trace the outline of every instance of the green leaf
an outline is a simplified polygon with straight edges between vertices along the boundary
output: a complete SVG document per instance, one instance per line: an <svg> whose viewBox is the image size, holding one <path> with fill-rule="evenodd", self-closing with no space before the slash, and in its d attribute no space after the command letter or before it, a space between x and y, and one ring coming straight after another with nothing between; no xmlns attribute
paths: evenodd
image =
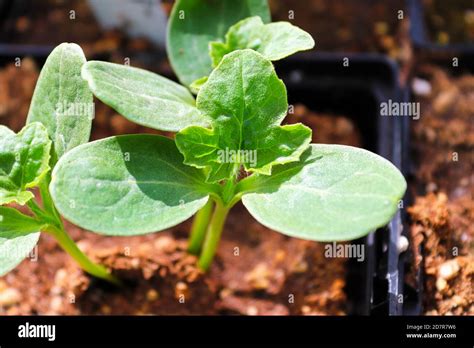
<svg viewBox="0 0 474 348"><path fill-rule="evenodd" d="M28 116L27 123L40 122L46 127L54 145L55 152L58 158L71 149L89 140L94 112L93 96L89 90L87 84L81 77L81 67L87 61L81 49L77 44L63 43L55 48L49 56L42 70L34 92Z"/></svg>
<svg viewBox="0 0 474 348"><path fill-rule="evenodd" d="M286 90L282 81L278 78L270 61L254 51L248 49L229 53L212 73L200 91L197 100L198 109L213 119L213 128L189 127L176 134L177 146L186 159L184 163L200 168L207 168L209 182L214 182L231 177L242 164L247 171L270 175L272 166L298 160L302 152L308 147L311 137L311 130L301 124L279 127L287 112Z"/></svg>
<svg viewBox="0 0 474 348"><path fill-rule="evenodd" d="M3 139L9 136L15 135L15 133L7 127L2 125L0 125L0 139Z"/></svg>
<svg viewBox="0 0 474 348"><path fill-rule="evenodd" d="M123 65L97 61L90 61L83 66L82 74L95 96L131 121L141 125L160 130L169 131L178 131L188 126L194 125L209 126L209 119L200 113L195 106L195 99L186 88L168 79L148 71Z"/></svg>
<svg viewBox="0 0 474 348"><path fill-rule="evenodd" d="M22 205L32 198L33 194L26 189L37 186L43 177L50 169L49 164L51 144L46 128L41 123L32 123L23 128L22 131L16 134L5 127L0 127L0 205L16 202Z"/></svg>
<svg viewBox="0 0 474 348"><path fill-rule="evenodd" d="M36 232L40 231L42 229L43 225L32 217L25 215L21 213L17 210L13 208L2 206L0 206L0 238L8 238L10 239Z"/></svg>
<svg viewBox="0 0 474 348"><path fill-rule="evenodd" d="M406 182L396 167L388 161L377 155L365 150L348 146L314 144L302 155L300 161L276 167L271 177L253 176L240 182L239 186L243 196L243 203L256 220L274 230L290 236L317 241L332 241L351 240L363 236L388 223L397 210L397 206L406 189Z"/></svg>
<svg viewBox="0 0 474 348"><path fill-rule="evenodd" d="M39 231L42 226L32 218L22 214L13 208L4 207L0 207L0 276L2 276L10 271L14 268L25 258L26 258L37 243L40 235Z"/></svg>
<svg viewBox="0 0 474 348"><path fill-rule="evenodd" d="M208 78L208 76L204 76L206 77L203 77L194 81L189 87L192 92L196 94L198 94L199 91L203 85L207 82Z"/></svg>
<svg viewBox="0 0 474 348"><path fill-rule="evenodd" d="M240 20L255 15L260 16L264 22L270 22L270 11L266 0L177 0L170 17L168 32L167 49L170 61L180 81L187 86L196 80L204 76L208 76L212 70L212 64L208 52L209 42L223 39L229 27Z"/></svg>
<svg viewBox="0 0 474 348"><path fill-rule="evenodd" d="M38 242L40 236L39 232L13 238L6 238L0 237L0 277L6 274L19 265L28 255L34 248Z"/></svg>
<svg viewBox="0 0 474 348"><path fill-rule="evenodd" d="M282 59L297 52L312 49L314 46L314 41L310 34L299 28L287 22L277 22L268 24L264 24L260 17L254 16L240 21L231 27L227 33L225 43L218 41L210 42L209 46L211 59L214 67L217 66L224 56L233 51L247 48L255 50L260 53L266 58L273 61Z"/></svg>
<svg viewBox="0 0 474 348"><path fill-rule="evenodd" d="M128 135L108 138L82 145L63 156L53 171L50 191L57 208L65 218L82 227L100 233L110 235L135 235L159 231L178 224L191 216L207 202L211 186L204 183L204 175L200 170L183 165L183 158L177 149L174 141L165 137L152 135Z"/></svg>

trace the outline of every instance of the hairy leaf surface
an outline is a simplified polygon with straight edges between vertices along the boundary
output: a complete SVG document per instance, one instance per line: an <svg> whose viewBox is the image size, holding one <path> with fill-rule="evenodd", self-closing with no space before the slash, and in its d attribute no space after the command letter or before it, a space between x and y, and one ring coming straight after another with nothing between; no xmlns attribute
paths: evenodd
<svg viewBox="0 0 474 348"><path fill-rule="evenodd" d="M406 183L399 170L388 161L377 155L365 150L348 146L314 144L302 155L300 161L276 167L272 176L268 177L260 176L251 177L241 182L240 186L245 193L242 198L243 203L252 215L262 224L276 231L298 238L320 241L331 241L350 240L363 236L388 223L397 210L397 206L406 189Z"/></svg>
<svg viewBox="0 0 474 348"><path fill-rule="evenodd" d="M81 77L81 67L86 61L83 51L78 45L70 43L63 43L53 50L42 69L33 96L28 116L27 123L40 122L46 127L54 145L55 152L58 158L71 149L89 140L94 110L93 97L85 81Z"/></svg>
<svg viewBox="0 0 474 348"><path fill-rule="evenodd" d="M0 205L16 202L22 205L32 198L33 194L26 189L37 186L42 178L50 169L49 164L51 144L46 128L41 123L33 123L28 125L17 134L5 127L0 126Z"/></svg>
<svg viewBox="0 0 474 348"><path fill-rule="evenodd" d="M207 202L210 189L204 182L204 175L201 171L183 164L183 158L177 149L174 141L165 137L152 135L129 135L108 138L82 145L64 156L58 163L53 172L50 190L56 205L62 215L77 225L95 232L111 235L135 235L159 231L178 224L191 216Z"/></svg>
<svg viewBox="0 0 474 348"><path fill-rule="evenodd" d="M166 78L148 71L132 67L99 61L90 61L83 66L82 76L88 83L90 88L96 97L114 109L132 122L155 129L167 131L177 131L192 125L209 126L209 119L202 115L195 106L195 100L188 89Z"/></svg>
<svg viewBox="0 0 474 348"><path fill-rule="evenodd" d="M0 237L0 277L8 273L20 264L29 254L37 244L40 236L39 232L13 238L6 238Z"/></svg>
<svg viewBox="0 0 474 348"><path fill-rule="evenodd" d="M21 213L17 210L13 208L4 206L0 206L0 237L5 238L15 238L20 236L29 234L34 232L38 232L42 228L42 224L37 221L33 218L29 216L25 215Z"/></svg>
<svg viewBox="0 0 474 348"><path fill-rule="evenodd" d="M260 53L266 58L273 61L282 59L297 52L312 49L314 46L314 41L310 34L299 28L287 22L278 22L265 24L260 17L255 16L240 21L231 27L227 33L225 42L219 41L211 42L209 46L211 59L214 67L217 66L224 56L233 51L247 48L255 50Z"/></svg>
<svg viewBox="0 0 474 348"><path fill-rule="evenodd" d="M272 165L296 161L309 144L312 130L300 124L279 126L287 112L287 104L286 89L282 81L278 78L270 61L254 51L247 49L228 54L213 72L198 94L197 103L199 110L212 118L212 130L201 127L189 127L176 134L177 146L184 156L186 164L207 169L209 183L229 178L242 164L247 171L265 174L271 174Z"/></svg>
<svg viewBox="0 0 474 348"><path fill-rule="evenodd" d="M15 209L7 207L0 207L0 276L2 276L16 267L31 251L37 243L40 235L39 231L42 226L32 218L22 214Z"/></svg>
<svg viewBox="0 0 474 348"><path fill-rule="evenodd" d="M229 27L240 20L252 16L260 16L264 22L270 22L270 11L266 0L176 0L170 19L168 30L168 54L172 65L181 82L188 86L194 81L204 76L208 76L212 70L212 65L208 49L209 42L223 39Z"/></svg>

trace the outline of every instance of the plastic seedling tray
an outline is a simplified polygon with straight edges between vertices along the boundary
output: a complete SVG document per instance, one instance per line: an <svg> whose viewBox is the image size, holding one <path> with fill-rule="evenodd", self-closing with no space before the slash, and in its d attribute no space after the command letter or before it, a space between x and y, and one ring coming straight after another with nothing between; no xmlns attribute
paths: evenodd
<svg viewBox="0 0 474 348"><path fill-rule="evenodd" d="M277 71L287 85L290 104L302 103L313 111L341 114L351 118L358 127L363 137L362 146L383 156L403 170L407 165L407 159L403 158L407 153L403 139L407 133L408 117L381 117L380 112L380 103L390 100L401 102L408 100L408 93L398 85L398 67L394 62L381 55L373 54L362 54L318 53L300 55L277 64ZM398 245L402 230L402 216L398 212L389 224L375 233L354 242L364 244L366 248L366 257L363 263L351 258L349 268L347 293L351 304L351 314L376 315L401 315L403 308L403 277L404 261L400 256ZM342 65L347 57L350 66Z"/></svg>
<svg viewBox="0 0 474 348"><path fill-rule="evenodd" d="M473 70L474 64L474 43L470 42L460 43L452 43L444 45L431 41L428 35L428 31L425 18L425 10L421 0L407 0L407 6L410 18L410 34L414 47L431 58L439 61L448 60L452 60L453 56L459 58L459 65L468 66L469 70Z"/></svg>

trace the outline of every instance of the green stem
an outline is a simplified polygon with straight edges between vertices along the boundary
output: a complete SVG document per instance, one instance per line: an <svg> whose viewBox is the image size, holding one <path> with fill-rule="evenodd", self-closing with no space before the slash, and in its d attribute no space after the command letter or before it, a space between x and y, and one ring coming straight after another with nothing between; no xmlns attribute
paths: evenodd
<svg viewBox="0 0 474 348"><path fill-rule="evenodd" d="M230 208L225 206L220 202L216 202L216 206L211 220L208 228L205 240L203 246L200 258L199 257L198 265L202 270L206 271L209 267L214 257L222 232L222 230Z"/></svg>
<svg viewBox="0 0 474 348"><path fill-rule="evenodd" d="M27 205L33 214L39 219L44 220L48 220L49 217L45 214L41 208L37 203L34 198L31 198L27 203Z"/></svg>
<svg viewBox="0 0 474 348"><path fill-rule="evenodd" d="M234 197L237 179L237 178L238 177L234 176L233 177L228 180L227 180L222 189L222 200L227 207L229 205L228 204L232 199Z"/></svg>
<svg viewBox="0 0 474 348"><path fill-rule="evenodd" d="M98 278L100 278L120 286L121 284L120 280L108 272L104 267L93 262L80 250L76 244L72 239L65 231L63 227L54 226L50 225L47 231L52 235L53 235L61 247L81 266L83 270L92 275Z"/></svg>
<svg viewBox="0 0 474 348"><path fill-rule="evenodd" d="M213 201L210 197L205 206L199 210L194 219L192 227L188 244L188 249L189 253L196 255L198 254L202 246L206 233L207 228L209 223L214 205Z"/></svg>
<svg viewBox="0 0 474 348"><path fill-rule="evenodd" d="M56 209L49 191L49 184L51 181L51 175L52 174L48 173L45 178L41 181L39 185L42 202L44 210L55 217L56 219L60 221L60 217L59 214Z"/></svg>

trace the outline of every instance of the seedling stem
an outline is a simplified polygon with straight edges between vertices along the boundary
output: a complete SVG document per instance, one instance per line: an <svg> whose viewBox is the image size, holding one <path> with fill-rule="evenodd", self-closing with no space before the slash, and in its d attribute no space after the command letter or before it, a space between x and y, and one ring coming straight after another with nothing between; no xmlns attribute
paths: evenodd
<svg viewBox="0 0 474 348"><path fill-rule="evenodd" d="M72 239L66 232L62 226L55 226L49 225L45 232L49 232L56 240L63 249L81 266L83 270L92 275L96 277L110 282L118 286L121 286L121 281L117 278L108 272L104 267L93 262L79 249L77 245Z"/></svg>
<svg viewBox="0 0 474 348"><path fill-rule="evenodd" d="M188 250L191 254L198 255L204 241L206 234L207 229L212 215L213 207L214 209L213 199L209 197L209 199L205 206L199 210L194 219L189 240Z"/></svg>
<svg viewBox="0 0 474 348"><path fill-rule="evenodd" d="M224 205L220 202L216 202L216 204L214 212L208 228L205 240L203 246L200 258L199 257L198 265L202 270L207 271L211 263L216 252L216 249L220 240L221 235L225 221L227 217L230 207Z"/></svg>

